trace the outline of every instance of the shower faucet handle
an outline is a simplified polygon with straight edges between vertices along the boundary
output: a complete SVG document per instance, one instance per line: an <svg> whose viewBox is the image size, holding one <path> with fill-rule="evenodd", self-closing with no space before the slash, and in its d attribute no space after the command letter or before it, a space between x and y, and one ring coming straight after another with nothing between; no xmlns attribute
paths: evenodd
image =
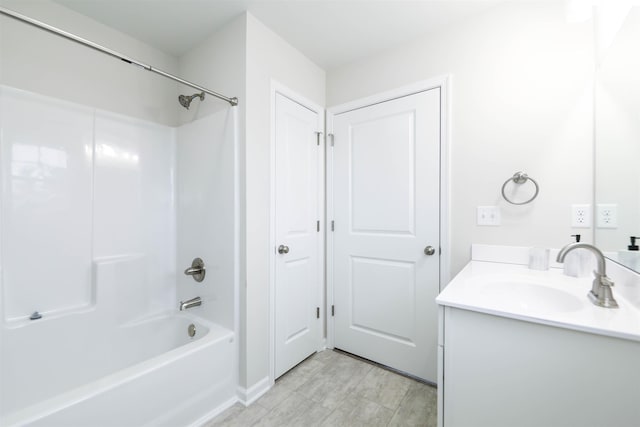
<svg viewBox="0 0 640 427"><path fill-rule="evenodd" d="M201 282L205 279L206 270L204 262L201 258L196 258L192 261L192 265L184 271L185 276L186 275L192 276L196 282Z"/></svg>

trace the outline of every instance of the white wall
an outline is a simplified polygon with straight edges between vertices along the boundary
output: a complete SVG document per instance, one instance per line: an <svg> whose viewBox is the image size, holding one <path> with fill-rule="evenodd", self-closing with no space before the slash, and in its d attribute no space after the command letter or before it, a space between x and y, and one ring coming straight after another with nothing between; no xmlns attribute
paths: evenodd
<svg viewBox="0 0 640 427"><path fill-rule="evenodd" d="M213 33L178 59L178 73L180 77L197 83L210 89L229 97L237 97L240 101L238 107L242 116L244 115L245 100L246 54L246 15L241 15ZM192 103L188 111L179 105L179 115L180 123L186 123L213 113L220 110L227 110L230 104L206 94L203 102L196 98ZM190 95L197 92L196 90L180 85L178 93Z"/></svg>
<svg viewBox="0 0 640 427"><path fill-rule="evenodd" d="M83 46L2 15L0 19L0 83L10 86L110 111L167 125L175 125L178 105L176 98L176 83ZM38 1L0 0L2 6L63 29L171 73L175 73L177 69L177 59L124 34L50 1L44 0Z"/></svg>
<svg viewBox="0 0 640 427"><path fill-rule="evenodd" d="M245 324L245 350L241 353L247 360L241 360L241 366L245 366L246 373L241 371L241 377L248 388L269 375L269 274L270 270L269 255L271 250L269 239L270 231L270 119L271 81L275 80L319 105L325 105L325 72L252 16L247 13L247 43L246 164L246 283L243 312Z"/></svg>
<svg viewBox="0 0 640 427"><path fill-rule="evenodd" d="M593 68L592 23L566 24L563 4L525 4L503 5L467 21L366 59L327 72L327 107L332 106L435 76L447 74L452 75L451 119L451 224L452 274L457 273L470 258L471 242L513 245L540 245L558 247L570 241L570 234L582 233L586 242L592 239L591 229L571 229L570 224L570 203L592 203L593 174L592 99L592 72ZM501 199L500 189L505 180L520 169L539 181L541 188L537 201L525 206L511 206ZM502 227L475 226L476 206L495 205L501 207Z"/></svg>

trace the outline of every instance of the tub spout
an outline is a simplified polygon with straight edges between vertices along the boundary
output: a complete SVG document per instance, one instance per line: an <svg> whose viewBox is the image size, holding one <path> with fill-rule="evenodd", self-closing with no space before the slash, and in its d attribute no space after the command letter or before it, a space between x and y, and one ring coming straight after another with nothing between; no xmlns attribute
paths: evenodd
<svg viewBox="0 0 640 427"><path fill-rule="evenodd" d="M180 311L181 311L194 307L199 306L203 303L200 297L195 297L195 298L185 301L181 301L179 305L179 307Z"/></svg>

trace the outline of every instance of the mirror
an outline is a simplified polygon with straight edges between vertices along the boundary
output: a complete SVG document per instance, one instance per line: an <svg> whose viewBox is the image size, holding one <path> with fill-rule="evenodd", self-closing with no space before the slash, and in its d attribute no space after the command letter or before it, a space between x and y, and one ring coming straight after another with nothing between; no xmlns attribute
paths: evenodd
<svg viewBox="0 0 640 427"><path fill-rule="evenodd" d="M606 14L600 15L598 41L595 93L595 211L595 242L607 257L640 273L640 185L640 7L636 6L616 13L618 18L605 20ZM607 38L606 30L611 35Z"/></svg>

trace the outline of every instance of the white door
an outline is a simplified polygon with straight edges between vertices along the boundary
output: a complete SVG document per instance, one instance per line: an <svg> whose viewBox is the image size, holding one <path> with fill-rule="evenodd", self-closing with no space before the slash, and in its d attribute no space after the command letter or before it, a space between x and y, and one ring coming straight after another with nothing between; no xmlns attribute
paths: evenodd
<svg viewBox="0 0 640 427"><path fill-rule="evenodd" d="M321 178L319 165L321 149L318 143L319 114L310 110L280 94L276 94L275 109L275 232L275 377L277 378L317 350L320 338L319 297L321 274L319 261L321 245L319 227Z"/></svg>
<svg viewBox="0 0 640 427"><path fill-rule="evenodd" d="M435 301L439 288L440 88L426 91L336 115L334 119L333 184L333 200L335 225L333 251L334 315L334 347L436 383L437 353L437 307Z"/></svg>

